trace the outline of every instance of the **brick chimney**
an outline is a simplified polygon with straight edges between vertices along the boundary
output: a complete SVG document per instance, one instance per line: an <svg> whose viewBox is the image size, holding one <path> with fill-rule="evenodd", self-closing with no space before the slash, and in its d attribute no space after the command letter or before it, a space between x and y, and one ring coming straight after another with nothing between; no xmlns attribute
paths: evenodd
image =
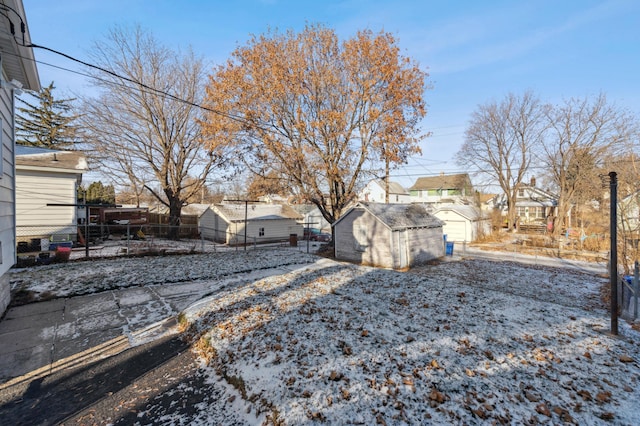
<svg viewBox="0 0 640 426"><path fill-rule="evenodd" d="M530 181L530 185L531 187L535 187L536 185L536 181L535 177L531 177Z"/></svg>

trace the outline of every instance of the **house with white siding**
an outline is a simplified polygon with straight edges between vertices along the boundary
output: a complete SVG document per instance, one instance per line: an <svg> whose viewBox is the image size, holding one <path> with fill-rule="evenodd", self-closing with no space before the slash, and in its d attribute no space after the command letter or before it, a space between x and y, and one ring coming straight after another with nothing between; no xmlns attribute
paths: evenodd
<svg viewBox="0 0 640 426"><path fill-rule="evenodd" d="M384 180L374 179L369 182L360 192L358 197L360 201L369 202L385 203L386 201L387 186ZM411 198L409 192L398 183L390 181L388 184L388 191L389 195L388 200L389 203L411 203Z"/></svg>
<svg viewBox="0 0 640 426"><path fill-rule="evenodd" d="M0 9L4 11L4 16L0 21L0 31L3 35L0 39L1 64L0 87L0 229L0 316L4 312L10 301L10 286L7 271L16 263L16 239L15 170L14 166L15 132L14 124L15 104L15 95L20 94L20 89L40 90L40 83L34 55L33 49L17 43L16 38L10 36L12 27L19 32L27 20L22 0L4 0L0 5ZM25 44L30 44L29 26L24 25L25 32L24 36ZM21 39L24 35L18 34Z"/></svg>
<svg viewBox="0 0 640 426"><path fill-rule="evenodd" d="M256 244L289 240L290 236L295 234L297 238L301 238L303 234L302 216L288 205L270 204L240 203L236 204L228 203L214 204L201 215L199 223L200 231L203 238L232 245L243 244Z"/></svg>
<svg viewBox="0 0 640 426"><path fill-rule="evenodd" d="M65 151L18 145L15 149L16 189L16 236L18 242L24 242L32 239L49 238L53 236L60 240L77 241L78 210L75 205L77 201L77 188L82 180L82 176L88 169L85 155L78 151Z"/></svg>
<svg viewBox="0 0 640 426"><path fill-rule="evenodd" d="M553 219L558 213L558 198L555 194L537 187L535 178L532 177L529 184L522 183L519 187L516 193L515 207L518 226L525 225L536 225L545 228ZM507 197L503 194L498 194L492 201L494 208L497 209L506 217L508 210ZM563 220L564 226L571 227L571 208Z"/></svg>
<svg viewBox="0 0 640 426"><path fill-rule="evenodd" d="M310 228L317 229L322 231L331 232L331 225L324 217L317 206L313 204L294 204L290 206L302 217L302 223L304 227Z"/></svg>
<svg viewBox="0 0 640 426"><path fill-rule="evenodd" d="M333 225L333 235L336 258L362 264L388 268L401 269L425 263L431 260L444 256L443 222L427 212L426 208L419 204L388 204L360 202L339 218Z"/></svg>

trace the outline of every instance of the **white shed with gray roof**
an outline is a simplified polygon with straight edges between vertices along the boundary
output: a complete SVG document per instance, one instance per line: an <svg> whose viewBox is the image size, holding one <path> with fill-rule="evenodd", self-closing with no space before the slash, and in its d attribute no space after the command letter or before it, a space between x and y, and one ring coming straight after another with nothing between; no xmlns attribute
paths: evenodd
<svg viewBox="0 0 640 426"><path fill-rule="evenodd" d="M244 244L246 234L246 243L261 243L283 241L288 239L294 234L301 239L303 232L303 226L299 223L302 219L301 215L287 205L269 204L246 204L242 203L236 204L214 204L200 216L200 232L204 238L228 244Z"/></svg>
<svg viewBox="0 0 640 426"><path fill-rule="evenodd" d="M333 224L333 232L335 244L335 255L337 259L350 261L373 266L401 269L425 263L444 255L443 232L443 222L427 212L424 206L416 204L385 204L360 202Z"/></svg>

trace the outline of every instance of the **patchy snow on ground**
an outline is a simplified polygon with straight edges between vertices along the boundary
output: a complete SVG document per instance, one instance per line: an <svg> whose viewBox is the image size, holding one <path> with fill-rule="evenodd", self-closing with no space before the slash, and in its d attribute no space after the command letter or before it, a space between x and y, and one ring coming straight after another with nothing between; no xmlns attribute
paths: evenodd
<svg viewBox="0 0 640 426"><path fill-rule="evenodd" d="M10 277L12 292L30 292L36 301L44 295L48 298L76 296L127 287L155 285L177 284L195 281L218 279L245 272L313 262L316 257L295 249L287 250L264 249L266 250L234 251L185 255L106 258L96 260L61 263L11 270Z"/></svg>
<svg viewBox="0 0 640 426"><path fill-rule="evenodd" d="M139 409L140 423L171 424L312 424L320 421L332 424L586 424L640 425L640 334L620 319L620 337L609 336L609 314L599 298L599 287L608 280L597 274L568 269L477 259L456 258L402 272L365 267L325 259L291 248L159 257L124 258L62 264L16 270L11 273L12 289L64 297L131 286L164 285L186 286L195 281L210 281L215 291L191 305L183 314L187 331L201 360L204 386L196 390L189 386L172 389L188 401L190 392L198 402L187 418L176 405L166 403L172 395L160 394ZM275 272L265 278L233 280L235 274L270 268ZM130 327L136 329L135 316Z"/></svg>
<svg viewBox="0 0 640 426"><path fill-rule="evenodd" d="M239 417L249 424L268 422L296 425L324 421L333 424L466 424L482 423L517 424L558 423L593 424L640 424L640 370L638 362L640 335L621 321L621 339L608 336L608 318L596 295L602 278L572 271L479 260L467 260L424 267L404 273L325 261L224 292L191 306L185 317L203 335L199 347L211 383L223 381L236 389L220 402L236 424ZM205 425L208 421L205 411L216 417L221 407L211 400L199 417Z"/></svg>

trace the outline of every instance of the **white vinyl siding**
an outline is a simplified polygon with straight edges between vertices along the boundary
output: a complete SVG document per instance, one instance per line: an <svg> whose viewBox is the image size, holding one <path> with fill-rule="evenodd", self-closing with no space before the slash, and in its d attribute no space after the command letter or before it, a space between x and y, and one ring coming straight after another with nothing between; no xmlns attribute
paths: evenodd
<svg viewBox="0 0 640 426"><path fill-rule="evenodd" d="M0 121L2 125L0 131L0 152L1 156L0 163L0 316L5 311L10 299L10 287L7 272L13 265L16 259L16 253L14 197L14 184L13 180L14 174L14 158L13 129L9 123L13 123L12 114L13 109L12 102L12 94L10 90L0 89Z"/></svg>
<svg viewBox="0 0 640 426"><path fill-rule="evenodd" d="M53 235L59 235L66 239L73 240L77 239L77 208L72 205L76 203L76 190L77 178L75 174L22 170L18 169L16 173L16 225L17 241L24 241L34 237L47 238ZM48 204L70 204L67 206L48 206Z"/></svg>

